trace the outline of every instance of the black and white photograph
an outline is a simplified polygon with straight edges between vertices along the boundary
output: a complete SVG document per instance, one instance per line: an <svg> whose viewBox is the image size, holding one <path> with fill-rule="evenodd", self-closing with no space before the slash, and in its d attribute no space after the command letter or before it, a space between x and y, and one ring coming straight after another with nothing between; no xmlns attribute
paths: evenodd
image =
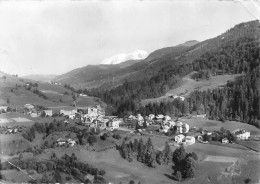
<svg viewBox="0 0 260 184"><path fill-rule="evenodd" d="M113 184L260 184L260 0L254 0L21 0L0 0L0 184L24 183Z"/></svg>

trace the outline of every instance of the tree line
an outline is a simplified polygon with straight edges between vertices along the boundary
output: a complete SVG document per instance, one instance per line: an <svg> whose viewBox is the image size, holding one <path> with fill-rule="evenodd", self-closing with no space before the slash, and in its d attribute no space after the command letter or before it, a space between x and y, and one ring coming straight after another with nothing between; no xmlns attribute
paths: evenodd
<svg viewBox="0 0 260 184"><path fill-rule="evenodd" d="M41 179L39 180L41 181L32 181L30 182L37 183L35 182L46 183L58 183L65 182L62 178L60 173L62 172L72 176L78 181L86 183L90 183L90 181L84 177L88 174L95 176L94 182L95 184L95 180L100 181L98 182L106 184L106 180L102 177L106 174L105 170L96 168L92 165L78 161L77 157L73 152L71 156L65 154L60 158L57 157L55 153L53 153L50 160L40 161L38 161L33 159L25 160L27 159L22 159L21 157L10 160L10 162L22 169L27 170L34 170L41 174L43 174ZM1 171L2 170L16 169L16 167L15 167L6 161L1 163L0 164ZM54 172L53 177L48 176L45 172Z"/></svg>
<svg viewBox="0 0 260 184"><path fill-rule="evenodd" d="M185 148L182 146L178 148L173 152L172 152L169 144L166 140L164 149L161 151L155 149L152 142L149 137L145 144L142 138L138 141L136 138L133 143L131 139L127 144L124 139L119 149L122 157L130 162L132 162L134 159L140 162L145 164L149 167L155 168L157 164L160 165L173 165L174 171L174 177L179 181L186 178L191 178L195 177L197 163L198 157L194 152L190 153L186 153Z"/></svg>

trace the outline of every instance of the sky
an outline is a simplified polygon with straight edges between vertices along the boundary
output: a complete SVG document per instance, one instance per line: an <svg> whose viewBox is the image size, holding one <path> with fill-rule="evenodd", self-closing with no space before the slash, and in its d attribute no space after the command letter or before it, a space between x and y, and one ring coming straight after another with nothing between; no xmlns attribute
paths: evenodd
<svg viewBox="0 0 260 184"><path fill-rule="evenodd" d="M144 50L149 52L165 47L174 46L190 40L195 40L202 41L217 36L237 24L243 22L260 19L260 2L255 0L249 1L235 0L237 1L193 0L187 0L139 1L131 0L120 1L116 0L104 1L66 1L0 1L0 71L21 76L32 74L53 74L57 75L62 74L71 70L91 64L100 64L104 59L120 53L128 53L137 50Z"/></svg>

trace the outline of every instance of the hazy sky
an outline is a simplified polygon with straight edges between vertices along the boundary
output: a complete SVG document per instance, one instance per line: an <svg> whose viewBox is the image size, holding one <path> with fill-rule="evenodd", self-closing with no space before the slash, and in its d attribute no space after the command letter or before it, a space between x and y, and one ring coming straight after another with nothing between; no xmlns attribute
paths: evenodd
<svg viewBox="0 0 260 184"><path fill-rule="evenodd" d="M218 35L224 32L228 29L239 23L256 19L260 19L259 1L199 1L195 0L177 1L174 0L170 1L163 1L53 1L0 1L0 70L12 74L16 73L20 75L35 74L61 74L70 70L90 64L98 64L104 59L119 53L125 53L134 51L139 49L151 52L162 47L173 46L189 40L196 40L201 41Z"/></svg>

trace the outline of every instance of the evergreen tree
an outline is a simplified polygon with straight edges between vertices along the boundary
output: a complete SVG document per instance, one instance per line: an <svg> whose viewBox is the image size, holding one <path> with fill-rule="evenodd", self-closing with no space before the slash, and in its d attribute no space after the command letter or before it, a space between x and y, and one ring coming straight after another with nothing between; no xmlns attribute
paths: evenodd
<svg viewBox="0 0 260 184"><path fill-rule="evenodd" d="M136 152L138 151L138 141L139 140L135 139L133 145L133 151Z"/></svg>
<svg viewBox="0 0 260 184"><path fill-rule="evenodd" d="M160 165L162 165L164 163L163 160L163 152L161 151L157 151L156 156L156 162Z"/></svg>
<svg viewBox="0 0 260 184"><path fill-rule="evenodd" d="M123 158L126 159L128 158L128 150L127 146L125 142L125 140L123 140L121 147L121 153Z"/></svg>
<svg viewBox="0 0 260 184"><path fill-rule="evenodd" d="M171 161L172 158L171 157L172 154L170 146L167 140L165 143L165 147L163 151L164 157L163 155L163 160L164 164L168 165Z"/></svg>
<svg viewBox="0 0 260 184"><path fill-rule="evenodd" d="M143 160L144 154L144 144L142 139L143 138L139 139L138 148L137 160L140 162L143 162L144 158Z"/></svg>
<svg viewBox="0 0 260 184"><path fill-rule="evenodd" d="M156 156L155 155L155 151L151 140L149 136L147 143L146 142L145 153L145 163L149 166L151 167L155 167Z"/></svg>

